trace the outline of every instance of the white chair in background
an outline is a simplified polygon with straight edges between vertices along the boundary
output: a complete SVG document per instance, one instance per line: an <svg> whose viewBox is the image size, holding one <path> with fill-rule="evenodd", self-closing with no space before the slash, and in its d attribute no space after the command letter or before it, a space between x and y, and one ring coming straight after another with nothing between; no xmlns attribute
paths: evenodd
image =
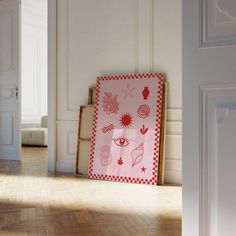
<svg viewBox="0 0 236 236"><path fill-rule="evenodd" d="M43 116L42 118L41 116L41 123L39 128L23 128L21 129L22 139L22 145L37 146L47 146L48 141L47 134L47 116Z"/></svg>

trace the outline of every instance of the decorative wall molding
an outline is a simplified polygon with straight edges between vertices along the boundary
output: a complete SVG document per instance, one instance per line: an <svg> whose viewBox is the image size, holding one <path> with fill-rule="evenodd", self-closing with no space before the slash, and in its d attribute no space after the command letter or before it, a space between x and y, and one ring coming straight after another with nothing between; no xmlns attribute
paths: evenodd
<svg viewBox="0 0 236 236"><path fill-rule="evenodd" d="M57 54L57 155L57 167L64 171L74 170L70 165L74 162L76 157L75 150L79 105L87 103L87 90L88 86L94 85L96 80L96 76L101 75L134 73L138 73L158 71L168 71L167 77L171 90L175 89L174 93L170 92L168 97L167 124L167 155L166 176L167 182L177 183L181 183L182 172L180 168L182 160L182 123L181 92L181 53L181 36L181 16L180 12L181 6L180 1L170 2L165 2L159 6L158 1L150 0L130 0L121 2L114 0L105 5L105 1L100 4L100 9L96 9L96 14L94 14L94 7L97 1L71 1L57 0L58 5L57 12L58 25L57 30ZM171 12L173 16L165 18L163 12L167 10ZM100 29L99 34L104 35L104 38L96 37L96 29ZM120 27L122 32L118 35L112 30ZM103 14L110 18L109 23L104 20ZM82 13L87 11L92 11L88 17ZM90 59L95 57L100 58L95 62ZM111 32L111 38L103 32ZM170 37L167 39L166 35L175 36L178 38ZM175 31L168 29L174 25ZM160 22L167 22L166 24L158 25ZM79 28L79 22L84 22ZM81 44L84 46L78 50ZM87 69L82 71L80 67ZM114 64L110 62L114 60Z"/></svg>
<svg viewBox="0 0 236 236"><path fill-rule="evenodd" d="M180 172L181 175L182 169L182 160L166 159L165 163L165 167L166 171Z"/></svg>
<svg viewBox="0 0 236 236"><path fill-rule="evenodd" d="M25 6L25 7L30 9L31 11L32 13L32 11L38 15L43 16L41 17L45 17L47 14L47 0L39 0L41 1L35 0L21 0L21 4Z"/></svg>
<svg viewBox="0 0 236 236"><path fill-rule="evenodd" d="M177 184L181 184L182 182L182 171L171 171L165 170L165 183Z"/></svg>
<svg viewBox="0 0 236 236"><path fill-rule="evenodd" d="M76 152L77 142L77 122L64 121L61 121L57 122L57 160L60 161L68 161L72 163L73 162L75 163Z"/></svg>
<svg viewBox="0 0 236 236"><path fill-rule="evenodd" d="M77 131L75 130L71 131L70 130L67 134L67 153L71 155L72 153L72 155L76 155L77 149L76 151L77 146L77 142L76 142L78 135L77 136Z"/></svg>
<svg viewBox="0 0 236 236"><path fill-rule="evenodd" d="M48 9L48 72L47 76L48 80L48 118L48 169L52 172L56 170L56 164L57 142L56 126L57 114L57 98L58 100L57 93L57 63L58 59L57 54L58 47L57 36L58 25L57 10L57 6L58 0L51 0L47 1Z"/></svg>
<svg viewBox="0 0 236 236"><path fill-rule="evenodd" d="M142 0L138 0L138 6L137 15L138 21L137 30L138 38L137 53L138 51L137 60L137 67L136 72L141 73L149 73L153 72L153 62L154 64L153 55L153 13L154 15L153 8L153 4L154 6L153 0L148 0L144 1Z"/></svg>
<svg viewBox="0 0 236 236"><path fill-rule="evenodd" d="M169 183L180 184L182 183L182 160L180 159L168 159L166 156L165 165L165 183Z"/></svg>
<svg viewBox="0 0 236 236"><path fill-rule="evenodd" d="M181 123L182 119L182 108L167 108L167 121L180 121Z"/></svg>
<svg viewBox="0 0 236 236"><path fill-rule="evenodd" d="M71 5L70 1L59 1L59 7L58 12L61 17L59 19L60 23L59 35L64 34L60 37L59 46L63 58L60 58L59 63L59 74L61 78L59 79L59 97L63 95L63 99L61 99L58 115L60 120L77 120L79 109L79 105L83 104L87 99L85 98L83 103L76 105L78 106L73 105L75 100L79 100L71 89L74 85L72 78L74 79L73 64L74 66L72 54L74 51L71 44L71 40L73 40L70 35L75 30L69 26L73 24L73 15L67 13L74 9ZM133 58L133 69L118 71L114 68L112 72L107 71L103 73L102 67L99 74L94 75L93 84L94 84L98 75L102 74L121 74L128 73L149 72L153 71L153 7L153 0L142 1L142 0L136 1L129 1L128 5L134 4L134 9L136 12L134 15L134 35L131 35L134 39L132 47L133 49L133 55L129 58ZM81 80L81 87L84 84ZM78 78L83 75L78 74ZM60 82L62 80L66 80L61 83Z"/></svg>
<svg viewBox="0 0 236 236"><path fill-rule="evenodd" d="M175 159L182 160L182 135L166 135L166 151L165 153L166 159Z"/></svg>
<svg viewBox="0 0 236 236"><path fill-rule="evenodd" d="M56 169L58 172L69 173L75 173L75 162L67 161L58 161L57 159L56 164Z"/></svg>
<svg viewBox="0 0 236 236"><path fill-rule="evenodd" d="M236 16L232 16L229 11L234 9L230 9L231 5L226 1L221 1L221 6L218 0L200 0L200 22L199 20L200 26L200 47L222 46L227 45L232 45L236 44ZM230 0L233 2L235 0Z"/></svg>
<svg viewBox="0 0 236 236"><path fill-rule="evenodd" d="M182 135L182 121L167 121L166 126L166 134L169 135Z"/></svg>
<svg viewBox="0 0 236 236"><path fill-rule="evenodd" d="M21 82L22 84L22 117L23 121L27 119L35 117L35 119L39 121L40 115L40 98L41 100L40 91L40 81L41 77L40 76L41 72L40 69L41 65L40 60L40 48L39 39L34 34L25 36L25 32L23 29L22 38L22 47L24 51L22 54L22 78ZM27 53L30 52L31 56L30 62L27 62L28 58L23 55ZM28 81L29 77L27 74L30 70L32 73L30 77L30 81ZM30 96L31 91L33 91L33 96Z"/></svg>
<svg viewBox="0 0 236 236"><path fill-rule="evenodd" d="M217 235L217 213L216 211L217 205L216 199L218 195L216 191L219 176L217 163L218 161L218 141L219 137L217 134L217 128L220 123L224 122L226 116L227 110L232 109L236 110L236 85L202 86L199 92L200 98L200 162L199 162L200 204L199 208L200 214L200 235L204 236Z"/></svg>
<svg viewBox="0 0 236 236"><path fill-rule="evenodd" d="M47 14L46 16L47 9L46 5L47 1L46 0L38 1L24 0L21 7L22 9L22 51L21 55L22 63L21 77L22 91L22 121L25 122L31 120L35 123L36 122L40 122L41 117L47 114L47 39L46 41L47 35ZM45 11L39 14L37 7L40 6ZM39 25L45 25L45 27L39 27Z"/></svg>

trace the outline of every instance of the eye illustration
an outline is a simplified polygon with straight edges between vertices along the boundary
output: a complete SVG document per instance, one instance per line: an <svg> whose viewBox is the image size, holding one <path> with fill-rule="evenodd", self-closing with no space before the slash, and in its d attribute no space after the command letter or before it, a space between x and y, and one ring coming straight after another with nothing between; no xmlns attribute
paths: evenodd
<svg viewBox="0 0 236 236"><path fill-rule="evenodd" d="M121 147L125 147L125 146L129 145L129 140L128 139L121 136L121 137L114 139L113 140L116 145Z"/></svg>

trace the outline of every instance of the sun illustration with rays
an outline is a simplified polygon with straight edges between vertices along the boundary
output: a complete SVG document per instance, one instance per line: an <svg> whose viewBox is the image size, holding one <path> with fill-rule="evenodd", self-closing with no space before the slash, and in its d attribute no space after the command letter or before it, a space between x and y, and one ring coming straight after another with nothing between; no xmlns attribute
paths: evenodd
<svg viewBox="0 0 236 236"><path fill-rule="evenodd" d="M132 115L128 113L125 113L121 115L120 118L120 124L122 128L127 128L131 127L131 126L133 123L133 117Z"/></svg>

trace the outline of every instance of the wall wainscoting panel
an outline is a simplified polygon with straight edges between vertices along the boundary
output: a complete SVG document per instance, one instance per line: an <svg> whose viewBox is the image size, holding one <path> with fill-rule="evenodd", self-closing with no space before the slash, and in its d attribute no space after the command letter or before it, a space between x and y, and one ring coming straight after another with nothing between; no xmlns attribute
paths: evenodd
<svg viewBox="0 0 236 236"><path fill-rule="evenodd" d="M74 173L76 160L76 156L77 138L77 122L65 121L61 121L57 122L57 152L56 169L59 171L65 172Z"/></svg>
<svg viewBox="0 0 236 236"><path fill-rule="evenodd" d="M71 161L61 160L57 160L56 163L56 169L58 172L69 173L75 173L75 163Z"/></svg>
<svg viewBox="0 0 236 236"><path fill-rule="evenodd" d="M182 172L180 171L170 171L166 170L165 173L165 183L176 184L182 184ZM181 163L182 165L182 162Z"/></svg>
<svg viewBox="0 0 236 236"><path fill-rule="evenodd" d="M167 134L166 137L166 158L175 159L182 159L182 135L171 134Z"/></svg>
<svg viewBox="0 0 236 236"><path fill-rule="evenodd" d="M89 1L63 1L59 0L58 9L58 23L60 26L58 29L58 57L59 55L58 65L58 120L76 120L79 112L79 106L87 102L88 87L95 84L97 75L136 73L138 64L138 43L137 39L138 31L138 1L134 0L120 1L113 0Z"/></svg>
<svg viewBox="0 0 236 236"><path fill-rule="evenodd" d="M162 71L166 73L169 87L167 119L167 149L175 151L167 151L167 158L170 162L167 166L167 176L170 182L181 183L181 171L179 168L182 157L181 149L182 131L182 104L181 97L182 93L181 72L181 0L171 1L173 0L103 0L99 1L71 0L66 1L62 0L58 0L57 9L57 19L58 23L57 32L57 102L58 142L57 146L58 160L58 168L63 168L63 162L67 168L75 159L72 141L76 137L72 135L68 136L67 131L69 128L68 123L76 125L79 115L79 107L87 103L88 91L89 86L95 85L97 76L102 75L155 72ZM68 142L70 146L71 153L67 152ZM77 127L75 127L73 132L77 132ZM176 169L173 167L177 165Z"/></svg>
<svg viewBox="0 0 236 236"><path fill-rule="evenodd" d="M182 168L180 168L182 164L182 69L182 58L181 45L182 41L181 10L181 1L179 0L174 1L158 0L154 0L153 4L153 67L154 71L161 71L165 72L168 85L168 96L166 136L166 154L165 177L165 181L169 183L182 184Z"/></svg>
<svg viewBox="0 0 236 236"><path fill-rule="evenodd" d="M22 36L21 44L22 50L21 56L22 66L21 74L22 108L22 123L39 123L42 116L47 114L47 39L47 18L46 14L47 10L47 0L40 1L22 0L22 28L21 26Z"/></svg>
<svg viewBox="0 0 236 236"><path fill-rule="evenodd" d="M166 183L170 183L181 184L182 182L182 122L180 121L167 121L166 130L166 138L165 165L165 181Z"/></svg>
<svg viewBox="0 0 236 236"><path fill-rule="evenodd" d="M167 108L167 121L175 121L179 122L177 121L181 122L182 120L182 108ZM170 94L173 91L169 91Z"/></svg>
<svg viewBox="0 0 236 236"><path fill-rule="evenodd" d="M182 123L180 122L167 122L167 130L168 130L166 138L166 154L165 177L165 181L168 183L172 183L181 184L182 180L182 129L181 131ZM57 153L57 170L60 171L73 173L74 172L76 157L77 130L77 122L73 121L57 121L57 146L58 144Z"/></svg>
<svg viewBox="0 0 236 236"><path fill-rule="evenodd" d="M168 82L168 108L182 108L182 16L181 12L182 0L154 0L153 13L153 67L154 71L162 71L166 74L166 78Z"/></svg>
<svg viewBox="0 0 236 236"><path fill-rule="evenodd" d="M167 121L166 128L166 134L169 135L182 135L182 121L169 121L171 120Z"/></svg>

